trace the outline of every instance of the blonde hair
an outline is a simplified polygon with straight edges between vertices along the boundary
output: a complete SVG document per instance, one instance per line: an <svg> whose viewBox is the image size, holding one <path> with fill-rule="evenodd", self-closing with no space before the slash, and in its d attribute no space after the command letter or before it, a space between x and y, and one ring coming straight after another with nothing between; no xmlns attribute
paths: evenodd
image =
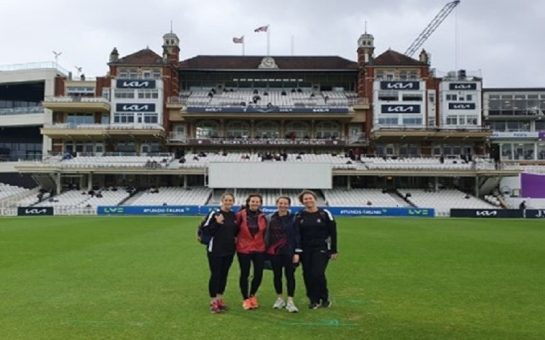
<svg viewBox="0 0 545 340"><path fill-rule="evenodd" d="M232 200L235 201L235 199L234 195L230 192L225 192L221 195L220 200L221 201L223 201L225 197L230 196L234 199Z"/></svg>

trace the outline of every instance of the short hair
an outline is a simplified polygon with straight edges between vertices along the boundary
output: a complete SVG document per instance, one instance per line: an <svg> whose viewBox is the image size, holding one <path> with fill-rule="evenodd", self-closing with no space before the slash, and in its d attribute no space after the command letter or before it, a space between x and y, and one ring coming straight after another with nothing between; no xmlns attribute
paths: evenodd
<svg viewBox="0 0 545 340"><path fill-rule="evenodd" d="M228 196L230 196L234 199L232 200L235 201L235 199L234 195L230 192L227 192L227 191L223 193L220 198L220 202L223 201L224 198Z"/></svg>
<svg viewBox="0 0 545 340"><path fill-rule="evenodd" d="M316 201L318 199L317 195L314 191L306 189L305 188L298 196L299 201L302 205L303 203L303 197L308 194L312 195Z"/></svg>
<svg viewBox="0 0 545 340"><path fill-rule="evenodd" d="M286 196L280 196L276 199L275 203L278 204L279 200L283 199L287 200L289 205L291 205L291 201L290 197Z"/></svg>

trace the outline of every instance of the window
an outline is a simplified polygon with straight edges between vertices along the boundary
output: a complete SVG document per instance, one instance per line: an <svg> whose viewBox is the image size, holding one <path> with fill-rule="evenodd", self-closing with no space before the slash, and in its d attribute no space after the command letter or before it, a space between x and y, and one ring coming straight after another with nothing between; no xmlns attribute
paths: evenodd
<svg viewBox="0 0 545 340"><path fill-rule="evenodd" d="M416 101L421 102L422 100L422 96L417 94L404 94L402 100L405 101Z"/></svg>
<svg viewBox="0 0 545 340"><path fill-rule="evenodd" d="M114 123L134 123L134 114L132 113L116 113L114 116Z"/></svg>
<svg viewBox="0 0 545 340"><path fill-rule="evenodd" d="M537 159L541 160L545 160L545 143L538 143L537 146Z"/></svg>
<svg viewBox="0 0 545 340"><path fill-rule="evenodd" d="M336 138L340 137L340 126L338 123L334 122L320 122L316 124L315 129L316 134L315 138Z"/></svg>
<svg viewBox="0 0 545 340"><path fill-rule="evenodd" d="M144 113L143 116L143 122L147 124L154 124L158 123L158 115L155 113Z"/></svg>
<svg viewBox="0 0 545 340"><path fill-rule="evenodd" d="M310 128L307 122L289 122L286 126L285 130L286 132L286 138L306 138L310 137Z"/></svg>
<svg viewBox="0 0 545 340"><path fill-rule="evenodd" d="M141 99L157 99L158 97L158 90L154 89L140 89L142 90L138 90L138 98Z"/></svg>
<svg viewBox="0 0 545 340"><path fill-rule="evenodd" d="M447 116L446 123L446 125L457 125L457 116Z"/></svg>
<svg viewBox="0 0 545 340"><path fill-rule="evenodd" d="M381 101L397 101L398 99L398 92L396 91L379 91L378 95L378 99Z"/></svg>
<svg viewBox="0 0 545 340"><path fill-rule="evenodd" d="M280 135L280 128L278 122L272 121L261 121L256 124L256 137L261 138L278 138Z"/></svg>
<svg viewBox="0 0 545 340"><path fill-rule="evenodd" d="M125 99L127 98L131 99L135 97L134 94L134 90L128 89L115 89L114 94L115 98L121 98Z"/></svg>
<svg viewBox="0 0 545 340"><path fill-rule="evenodd" d="M449 101L456 101L457 99L457 95L455 94L447 94L446 96L446 100Z"/></svg>
<svg viewBox="0 0 545 340"><path fill-rule="evenodd" d="M497 131L500 132L506 131L506 122L504 121L492 121L494 122L490 122L490 126L493 131Z"/></svg>
<svg viewBox="0 0 545 340"><path fill-rule="evenodd" d="M67 123L75 126L83 124L94 124L95 122L93 114L73 113L71 113L67 115L66 122Z"/></svg>
<svg viewBox="0 0 545 340"><path fill-rule="evenodd" d="M399 125L398 122L398 118L388 117L390 118L380 118L378 119L378 123L379 125L390 126L395 126Z"/></svg>
<svg viewBox="0 0 545 340"><path fill-rule="evenodd" d="M467 119L466 124L469 125L477 125L478 123L478 119L477 117L467 116Z"/></svg>
<svg viewBox="0 0 545 340"><path fill-rule="evenodd" d="M422 118L404 118L403 121L403 125L415 126L416 125L422 125Z"/></svg>
<svg viewBox="0 0 545 340"><path fill-rule="evenodd" d="M467 95L466 96L466 100L468 101L472 101L473 99L473 95L469 94Z"/></svg>
<svg viewBox="0 0 545 340"><path fill-rule="evenodd" d="M196 128L196 138L215 138L219 136L219 125L217 122L213 121L201 121L197 123Z"/></svg>

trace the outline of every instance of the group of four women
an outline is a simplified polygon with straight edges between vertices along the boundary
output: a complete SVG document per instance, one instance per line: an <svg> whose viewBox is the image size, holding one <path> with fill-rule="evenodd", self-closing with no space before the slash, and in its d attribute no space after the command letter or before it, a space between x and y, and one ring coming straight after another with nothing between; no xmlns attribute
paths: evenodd
<svg viewBox="0 0 545 340"><path fill-rule="evenodd" d="M262 280L265 260L270 260L273 272L275 290L278 296L272 307L279 309L285 308L290 312L299 312L293 300L295 289L295 269L298 264L302 264L304 281L310 308L330 307L331 303L329 297L325 272L329 259L337 259L337 237L335 220L329 212L317 206L317 195L309 190L304 190L298 197L305 208L295 214L289 212L291 201L289 197L282 196L276 199L277 211L267 216L261 212L262 198L260 194L251 194L246 200L246 204L236 214L232 210L235 200L233 193L224 193L221 197L221 205L219 210L210 212L203 221L201 227L210 237L207 246L207 255L211 274L209 279L210 309L214 314L227 310L223 297L229 270L236 252L240 267L239 285L243 299L242 307L246 310L258 308L257 292ZM282 295L282 272L287 282L287 302ZM253 265L253 274L250 284L250 270Z"/></svg>

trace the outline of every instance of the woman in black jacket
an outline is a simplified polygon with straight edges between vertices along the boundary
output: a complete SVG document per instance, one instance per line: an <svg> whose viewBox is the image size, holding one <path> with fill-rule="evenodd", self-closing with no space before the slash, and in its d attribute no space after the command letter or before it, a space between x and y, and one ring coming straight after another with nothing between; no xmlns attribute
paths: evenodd
<svg viewBox="0 0 545 340"><path fill-rule="evenodd" d="M225 192L221 197L221 204L220 209L211 211L203 220L201 228L204 234L211 236L207 246L207 254L209 266L211 274L209 281L209 293L211 298L210 305L210 311L215 314L224 311L228 308L224 303L223 296L227 281L228 272L232 263L235 251L235 243L238 232L238 226L236 222L235 214L231 210L235 200L233 194Z"/></svg>
<svg viewBox="0 0 545 340"><path fill-rule="evenodd" d="M317 206L317 196L313 191L305 190L299 196L300 202L304 205L304 209L296 214L294 223L296 230L299 234L300 242L295 252L301 254L301 260L303 272L303 276L307 294L310 301L309 308L314 309L331 306L325 273L329 260L335 260L337 257L337 242L336 223L330 212Z"/></svg>
<svg viewBox="0 0 545 340"><path fill-rule="evenodd" d="M299 255L295 253L295 248L298 241L296 240L297 234L294 227L294 215L290 214L289 209L292 200L288 197L283 196L276 199L277 211L267 217L269 223L265 233L266 251L272 264L274 288L278 296L272 308L281 309L285 307L287 311L292 313L299 312L293 300L295 289L295 268L299 261ZM282 293L282 278L283 270L286 278L287 288L287 304Z"/></svg>

